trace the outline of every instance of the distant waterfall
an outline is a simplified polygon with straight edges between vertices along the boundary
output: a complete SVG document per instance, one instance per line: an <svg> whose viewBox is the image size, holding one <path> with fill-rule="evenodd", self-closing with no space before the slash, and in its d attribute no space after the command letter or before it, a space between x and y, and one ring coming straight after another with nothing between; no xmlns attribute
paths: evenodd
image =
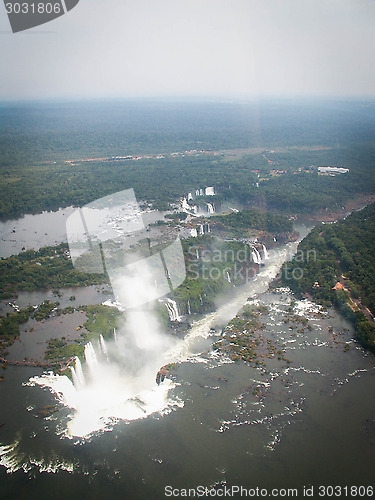
<svg viewBox="0 0 375 500"><path fill-rule="evenodd" d="M211 214L215 213L215 210L213 204L209 203L207 203L207 209L209 214Z"/></svg>
<svg viewBox="0 0 375 500"><path fill-rule="evenodd" d="M192 228L194 229L191 229L190 233L192 237L197 237L198 235L197 229L196 228Z"/></svg>
<svg viewBox="0 0 375 500"><path fill-rule="evenodd" d="M253 262L260 265L262 262L262 260L259 252L256 247L252 247L252 256Z"/></svg>
<svg viewBox="0 0 375 500"><path fill-rule="evenodd" d="M197 231L197 235L199 230L199 235L202 235L210 233L210 225L206 223L207 224L202 224L200 225L198 230L195 230ZM195 229L191 230L191 231L195 231L194 230Z"/></svg>
<svg viewBox="0 0 375 500"><path fill-rule="evenodd" d="M108 352L107 347L106 345L103 337L101 333L100 336L100 344L102 352L104 353L108 360Z"/></svg>
<svg viewBox="0 0 375 500"><path fill-rule="evenodd" d="M190 299L189 301L188 299L187 304L187 312L190 316L191 312Z"/></svg>
<svg viewBox="0 0 375 500"><path fill-rule="evenodd" d="M231 279L230 275L228 271L226 271L226 277L228 282L231 283Z"/></svg>
<svg viewBox="0 0 375 500"><path fill-rule="evenodd" d="M183 198L181 202L182 209L185 210L191 210L191 208L189 204L188 203L186 198Z"/></svg>
<svg viewBox="0 0 375 500"><path fill-rule="evenodd" d="M262 247L263 251L263 256L264 260L268 260L269 258L269 254L265 245L263 243Z"/></svg>
<svg viewBox="0 0 375 500"><path fill-rule="evenodd" d="M177 303L173 300L169 298L167 298L162 302L166 305L169 316L170 321L173 322L181 322L182 318L179 314Z"/></svg>

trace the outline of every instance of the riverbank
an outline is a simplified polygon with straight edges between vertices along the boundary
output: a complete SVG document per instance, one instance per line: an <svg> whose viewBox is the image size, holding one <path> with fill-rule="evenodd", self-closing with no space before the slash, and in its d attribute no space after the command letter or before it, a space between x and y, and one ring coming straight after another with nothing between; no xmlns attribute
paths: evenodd
<svg viewBox="0 0 375 500"><path fill-rule="evenodd" d="M355 211L347 217L333 224L320 225L314 228L308 236L299 244L298 251L299 255L283 266L280 276L281 282L291 287L298 297L307 294L317 302L327 307L334 305L340 309L344 315L352 321L355 326L356 336L364 347L375 352L375 324L373 320L375 311L375 283L374 266L375 242L375 204L371 204L361 210Z"/></svg>
<svg viewBox="0 0 375 500"><path fill-rule="evenodd" d="M297 216L297 220L300 220L306 223L319 223L317 222L331 223L344 218L354 211L360 210L367 206L367 205L375 202L375 195L361 195L345 203L343 207L337 210L327 209L318 211L314 214L308 216L308 217L301 215Z"/></svg>

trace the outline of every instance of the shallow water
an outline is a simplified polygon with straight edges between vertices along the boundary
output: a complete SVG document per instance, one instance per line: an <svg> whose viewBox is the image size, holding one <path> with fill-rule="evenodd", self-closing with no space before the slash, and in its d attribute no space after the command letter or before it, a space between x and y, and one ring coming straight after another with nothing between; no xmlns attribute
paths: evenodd
<svg viewBox="0 0 375 500"><path fill-rule="evenodd" d="M111 288L107 285L94 285L85 287L75 287L59 289L59 295L57 295L51 290L41 290L29 292L18 292L16 299L4 300L0 300L0 315L13 312L17 307L21 309L31 306L36 306L47 300L51 302L58 302L61 309L69 307L76 307L84 305L93 305L100 304L109 299L113 299L113 294Z"/></svg>
<svg viewBox="0 0 375 500"><path fill-rule="evenodd" d="M72 207L65 208L61 208L57 211L44 212L34 215L28 214L19 219L0 222L0 257L6 258L22 251L30 249L37 250L46 246L53 246L67 241L66 226L67 218L77 209ZM144 211L141 216L145 225L151 224L164 217L165 212L151 211Z"/></svg>
<svg viewBox="0 0 375 500"><path fill-rule="evenodd" d="M40 214L32 215L28 214L19 219L5 222L0 222L0 257L5 258L18 253L25 249L32 249L37 250L42 247L56 245L66 240L66 220L74 211L74 207L69 207L53 212L44 212Z"/></svg>

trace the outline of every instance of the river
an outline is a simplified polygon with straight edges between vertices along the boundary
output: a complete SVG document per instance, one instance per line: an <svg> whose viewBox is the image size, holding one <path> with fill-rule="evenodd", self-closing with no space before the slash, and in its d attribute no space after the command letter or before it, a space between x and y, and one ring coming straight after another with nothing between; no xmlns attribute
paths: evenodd
<svg viewBox="0 0 375 500"><path fill-rule="evenodd" d="M374 356L366 352L352 340L352 326L335 310L323 311L308 300L296 301L288 289L280 289L272 293L265 290L288 253L288 247L277 249L255 279L233 293L233 297L214 312L196 321L188 333L171 354L179 362L170 396L184 403L141 419L129 422L120 420L86 439L65 437L64 429L71 410L58 404L56 412L46 418L40 412L45 405L56 405L57 401L50 390L28 384L30 378L41 373L40 369L8 367L5 381L0 386L1 412L0 420L6 424L0 428L0 478L3 499L78 498L118 499L162 499L167 485L177 488L240 486L248 488L298 488L301 499L303 487L325 485L372 485L375 444ZM210 349L218 334L209 329L224 325L245 302L268 306L268 313L262 317L264 338L283 349L288 360L268 359L260 367L232 361ZM302 333L284 321L289 308L308 320L309 330ZM290 252L297 246L289 243Z"/></svg>

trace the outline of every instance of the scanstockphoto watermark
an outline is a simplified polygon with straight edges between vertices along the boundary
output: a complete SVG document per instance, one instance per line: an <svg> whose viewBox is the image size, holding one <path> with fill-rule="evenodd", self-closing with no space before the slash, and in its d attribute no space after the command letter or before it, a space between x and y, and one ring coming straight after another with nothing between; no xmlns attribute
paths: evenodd
<svg viewBox="0 0 375 500"><path fill-rule="evenodd" d="M207 248L203 249L199 246L195 245L190 247L188 251L189 257L187 264L187 271L189 276L193 279L214 280L225 279L230 282L247 282L253 279L259 271L259 268L275 261L279 254L280 250L276 248L268 250L261 244L258 249L255 245L244 244L238 249ZM287 262L284 266L283 271L286 279L300 280L303 276L303 269L302 264L310 262L316 262L316 249L311 249L306 251L298 250L297 253L287 251L284 256Z"/></svg>
<svg viewBox="0 0 375 500"><path fill-rule="evenodd" d="M329 498L335 497L346 498L363 497L372 498L374 495L374 488L372 485L368 486L343 486L337 485L303 486L299 488L263 488L261 487L247 488L237 485L230 486L224 485L217 485L213 487L198 486L194 488L176 488L169 485L164 488L164 493L165 497L179 498L177 497L192 498L263 498Z"/></svg>
<svg viewBox="0 0 375 500"><path fill-rule="evenodd" d="M229 486L225 485L221 486L216 486L211 488L200 485L194 488L175 488L169 485L164 488L164 493L165 497L177 498L181 497L194 498L260 498L268 497L291 498L298 498L300 492L295 488L276 488L270 489L257 487L253 488L247 488L237 485ZM309 496L311 495L306 495L307 491L306 489L303 490L304 496Z"/></svg>
<svg viewBox="0 0 375 500"><path fill-rule="evenodd" d="M24 31L49 22L62 16L77 6L80 0L20 0L4 0L5 9L8 16L13 33Z"/></svg>

